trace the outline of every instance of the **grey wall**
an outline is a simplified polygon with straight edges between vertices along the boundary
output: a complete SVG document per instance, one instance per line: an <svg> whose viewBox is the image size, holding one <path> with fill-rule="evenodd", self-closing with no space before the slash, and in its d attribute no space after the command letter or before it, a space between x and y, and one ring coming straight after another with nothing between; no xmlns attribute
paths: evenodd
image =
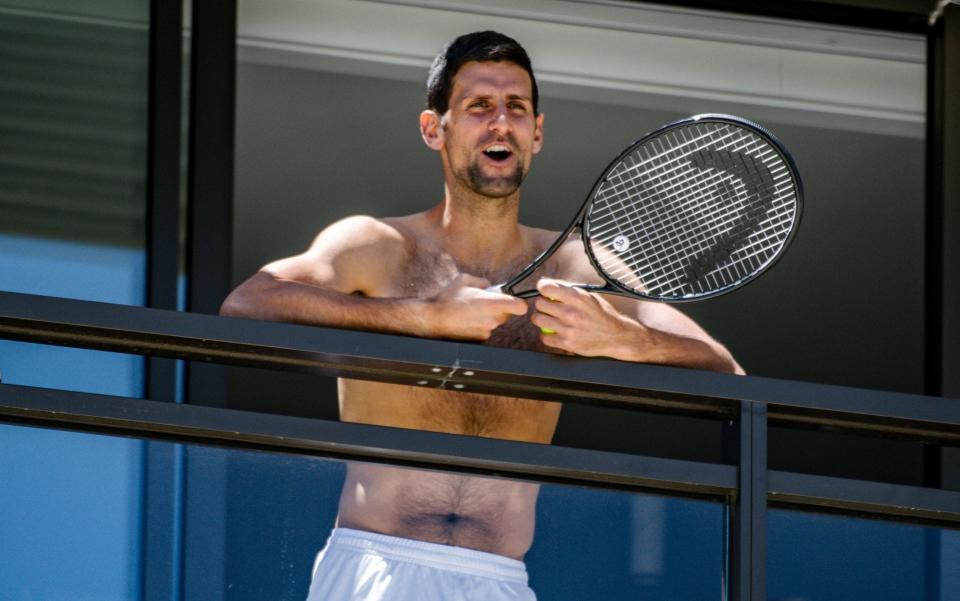
<svg viewBox="0 0 960 601"><path fill-rule="evenodd" d="M794 154L806 187L806 207L800 233L784 259L755 283L724 297L682 307L731 349L750 374L901 391L922 391L923 309L923 140L765 123ZM350 214L393 215L423 210L441 199L442 183L438 159L420 142L416 118L422 106L422 87L418 84L241 63L239 72L234 280L240 282L269 260L303 251L323 225ZM524 187L522 219L532 226L563 228L600 171L626 144L652 128L687 115L546 98L540 107L545 114L545 144ZM259 396L255 384L231 387L239 404L245 395Z"/></svg>

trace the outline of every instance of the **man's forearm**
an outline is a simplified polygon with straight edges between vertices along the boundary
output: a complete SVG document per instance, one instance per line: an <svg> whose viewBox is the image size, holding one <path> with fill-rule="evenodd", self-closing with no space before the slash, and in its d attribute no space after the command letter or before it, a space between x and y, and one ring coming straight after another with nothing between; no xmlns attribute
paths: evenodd
<svg viewBox="0 0 960 601"><path fill-rule="evenodd" d="M741 374L745 373L726 348L716 342L712 343L647 327L636 323L622 338L614 351L615 358L628 361L677 366L721 372Z"/></svg>
<svg viewBox="0 0 960 601"><path fill-rule="evenodd" d="M429 305L421 299L411 298L373 298L330 290L306 284L280 279L261 273L239 287L224 301L220 311L221 315L273 321L277 321L426 336L432 335Z"/></svg>

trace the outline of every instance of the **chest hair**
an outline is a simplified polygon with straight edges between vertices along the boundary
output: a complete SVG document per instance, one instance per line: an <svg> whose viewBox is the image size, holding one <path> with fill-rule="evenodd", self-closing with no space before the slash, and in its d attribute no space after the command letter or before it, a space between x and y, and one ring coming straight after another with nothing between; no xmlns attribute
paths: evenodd
<svg viewBox="0 0 960 601"><path fill-rule="evenodd" d="M462 273L484 278L495 284L505 281L526 266L535 254L521 258L504 267L489 268L461 265L450 254L429 248L417 248L402 275L396 282L396 295L426 298L437 294L455 278ZM546 351L546 347L540 342L539 329L530 322L534 299L527 299L528 311L526 315L513 317L492 332L485 344L497 347L525 350ZM520 286L519 290L534 286L539 277L555 277L557 269L554 262L548 261Z"/></svg>

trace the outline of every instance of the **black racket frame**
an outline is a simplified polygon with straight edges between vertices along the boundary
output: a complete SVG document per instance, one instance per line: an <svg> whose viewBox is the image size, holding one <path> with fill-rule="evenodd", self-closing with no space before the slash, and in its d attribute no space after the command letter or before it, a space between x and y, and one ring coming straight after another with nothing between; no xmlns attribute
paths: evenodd
<svg viewBox="0 0 960 601"><path fill-rule="evenodd" d="M540 295L536 289L518 292L513 289L539 268L567 239L575 228L583 222L581 229L581 242L594 270L604 280L605 284L579 284L575 287L589 291L674 304L697 301L722 295L744 286L768 270L779 261L796 236L803 213L803 185L793 157L775 136L757 123L732 115L716 113L707 113L692 116L666 124L646 134L630 145L607 165L595 182L580 209L570 223L551 245L518 274L498 288L503 292L519 298L530 298ZM703 122L717 122L726 123L749 130L765 140L780 156L788 167L794 183L796 210L792 226L784 243L773 257L761 268L744 278L710 293L693 297L664 298L646 295L624 286L608 276L602 268L589 243L589 223L584 222L584 217L593 205L598 190L612 170L626 157L648 141L676 128Z"/></svg>

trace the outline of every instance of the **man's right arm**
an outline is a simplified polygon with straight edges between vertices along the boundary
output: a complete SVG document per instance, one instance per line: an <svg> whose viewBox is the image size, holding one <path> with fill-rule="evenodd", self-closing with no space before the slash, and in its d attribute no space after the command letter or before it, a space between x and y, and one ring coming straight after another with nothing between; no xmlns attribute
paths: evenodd
<svg viewBox="0 0 960 601"><path fill-rule="evenodd" d="M404 238L396 229L378 220L367 217L352 217L331 225L319 235L307 252L269 264L233 291L224 302L220 311L222 315L405 334L427 337L485 340L490 332L512 315L523 314L527 306L517 299L483 291L489 282L462 274L432 298L385 298L380 295L384 286L403 267L408 251Z"/></svg>

